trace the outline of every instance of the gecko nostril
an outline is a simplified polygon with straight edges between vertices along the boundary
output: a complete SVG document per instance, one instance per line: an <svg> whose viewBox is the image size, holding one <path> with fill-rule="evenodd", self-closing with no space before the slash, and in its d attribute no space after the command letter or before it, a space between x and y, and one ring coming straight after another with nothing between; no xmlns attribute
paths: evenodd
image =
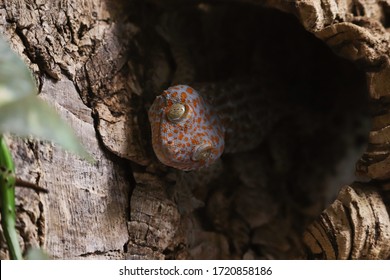
<svg viewBox="0 0 390 280"><path fill-rule="evenodd" d="M167 117L169 121L173 122L177 122L181 120L185 115L187 111L187 109L185 105L180 103L174 103L169 109L167 113Z"/></svg>
<svg viewBox="0 0 390 280"><path fill-rule="evenodd" d="M194 161L204 161L210 158L212 154L213 147L209 144L202 144L197 146L196 146L193 151L193 153L191 159Z"/></svg>

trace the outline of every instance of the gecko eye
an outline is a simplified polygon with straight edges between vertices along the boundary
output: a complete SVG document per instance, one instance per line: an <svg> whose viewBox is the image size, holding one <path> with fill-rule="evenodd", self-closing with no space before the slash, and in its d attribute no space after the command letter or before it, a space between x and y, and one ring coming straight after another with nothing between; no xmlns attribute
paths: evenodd
<svg viewBox="0 0 390 280"><path fill-rule="evenodd" d="M193 153L192 158L193 161L204 161L210 158L213 148L210 144L202 144L197 146L196 146Z"/></svg>
<svg viewBox="0 0 390 280"><path fill-rule="evenodd" d="M170 107L168 112L167 113L167 117L169 121L173 122L177 122L179 121L186 115L187 109L185 105L180 103L175 103Z"/></svg>

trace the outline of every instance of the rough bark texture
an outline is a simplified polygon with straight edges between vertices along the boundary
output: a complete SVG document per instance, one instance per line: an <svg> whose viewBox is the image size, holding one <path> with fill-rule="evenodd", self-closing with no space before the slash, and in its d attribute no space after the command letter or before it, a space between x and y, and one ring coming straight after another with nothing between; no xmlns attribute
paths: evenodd
<svg viewBox="0 0 390 280"><path fill-rule="evenodd" d="M18 176L48 189L50 194L38 194L31 190L17 189L18 230L22 247L41 246L54 258L75 259L174 259L267 258L388 259L390 255L389 185L390 173L389 53L390 39L387 29L390 1L279 0L207 1L200 4L195 1L36 1L1 0L0 5L0 30L35 73L42 98L54 106L73 127L88 150L98 160L92 165L48 143L32 140L8 139L15 156ZM238 77L248 77L265 83L267 91L281 92L287 105L294 110L273 129L259 147L250 152L225 155L219 163L208 170L186 173L172 170L161 165L153 155L146 112L155 95L171 83L181 65L168 40L172 26L186 26L174 33L191 52L192 63L190 67L198 82L216 84ZM7 258L6 246L1 238L1 259ZM352 176L356 160L358 177Z"/></svg>

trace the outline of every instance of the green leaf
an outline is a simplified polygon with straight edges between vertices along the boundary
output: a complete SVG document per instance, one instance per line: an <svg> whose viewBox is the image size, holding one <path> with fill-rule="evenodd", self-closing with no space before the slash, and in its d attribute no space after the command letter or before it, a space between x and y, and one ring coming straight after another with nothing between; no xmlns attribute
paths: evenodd
<svg viewBox="0 0 390 280"><path fill-rule="evenodd" d="M31 95L36 95L37 91L33 78L29 70L25 64L9 47L7 42L0 38L0 107L6 103L11 102L23 97Z"/></svg>
<svg viewBox="0 0 390 280"><path fill-rule="evenodd" d="M48 254L40 248L29 248L27 252L25 258L27 260L50 260L50 258Z"/></svg>
<svg viewBox="0 0 390 280"><path fill-rule="evenodd" d="M41 139L55 142L59 144L64 148L81 156L92 162L94 161L81 145L79 141L74 134L72 129L59 117L57 113L44 102L37 97L37 89L31 74L24 62L12 51L4 40L0 38L0 134L7 133L12 133L18 136L26 137L31 135Z"/></svg>
<svg viewBox="0 0 390 280"><path fill-rule="evenodd" d="M11 259L16 260L21 260L22 256L21 249L18 240L18 235L15 228L16 222L15 199L15 168L11 153L5 141L4 137L0 133L0 201L1 223L5 239L7 243L9 254Z"/></svg>
<svg viewBox="0 0 390 280"><path fill-rule="evenodd" d="M34 136L40 139L52 141L59 144L64 148L81 156L91 161L92 160L91 156L87 153L74 134L72 129L60 118L56 111L43 101L34 95L29 95L12 102L9 102L5 105L0 106L0 134L9 133L24 137L30 136Z"/></svg>

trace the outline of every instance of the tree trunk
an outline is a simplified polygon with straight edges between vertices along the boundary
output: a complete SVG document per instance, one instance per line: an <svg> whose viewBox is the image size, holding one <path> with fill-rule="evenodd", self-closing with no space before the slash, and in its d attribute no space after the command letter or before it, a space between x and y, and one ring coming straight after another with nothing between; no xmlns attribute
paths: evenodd
<svg viewBox="0 0 390 280"><path fill-rule="evenodd" d="M41 97L53 106L73 128L96 161L93 165L49 143L33 139L24 140L8 137L15 158L17 176L47 189L48 195L17 187L18 232L23 249L40 246L55 259L263 259L310 258L333 259L389 259L390 252L389 185L390 171L389 124L389 34L386 30L390 1L357 0L353 1L309 0L281 1L232 0L203 2L178 0L162 1L28 1L0 0L0 32L23 58L35 75ZM281 114L281 119L257 148L251 151L224 155L219 163L207 170L187 173L168 168L159 163L152 151L147 111L155 96L170 85L181 65L172 47L170 33L190 50L195 81L218 86L237 77L250 77L262 82L267 92L282 92L283 101L273 100L269 108L280 108L278 102L286 104L290 115ZM9 258L3 237L0 250L1 259ZM353 175L356 161L358 177Z"/></svg>

